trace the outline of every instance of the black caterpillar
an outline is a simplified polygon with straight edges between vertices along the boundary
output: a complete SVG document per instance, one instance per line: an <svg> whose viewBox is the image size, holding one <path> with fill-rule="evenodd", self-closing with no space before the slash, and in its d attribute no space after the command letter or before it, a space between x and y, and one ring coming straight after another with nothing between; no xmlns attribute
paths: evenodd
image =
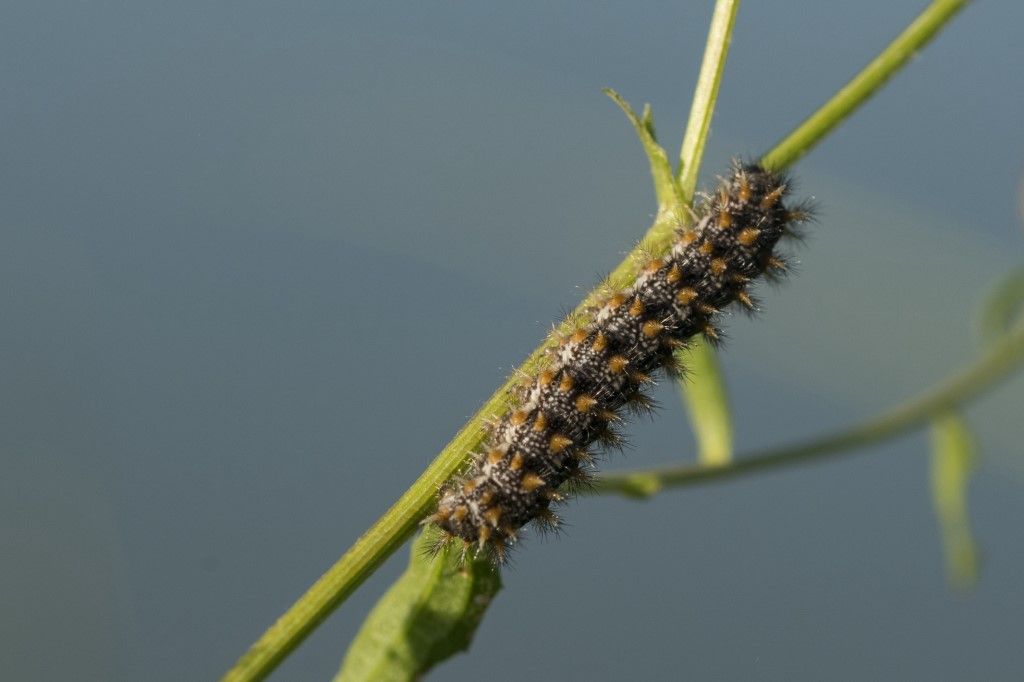
<svg viewBox="0 0 1024 682"><path fill-rule="evenodd" d="M717 192L704 198L695 214L694 228L680 231L668 254L648 260L633 285L612 293L582 317L576 329L550 350L546 367L526 379L512 397L510 410L493 425L480 453L476 454L468 471L441 491L436 512L423 522L439 525L445 542L458 538L501 561L523 526L531 521L542 529L557 528L558 519L549 507L564 499L564 490L586 482L594 460L590 448L596 443L607 448L621 442L615 428L624 409L648 411L652 402L643 390L658 369L675 378L681 374L673 353L698 333L716 342L719 334L712 321L722 309L735 301L751 311L756 307L747 290L754 278L779 276L786 268L785 261L773 252L781 237L793 234L793 226L810 218L808 207L787 208L788 180L757 165L734 162L730 177L721 179Z"/></svg>

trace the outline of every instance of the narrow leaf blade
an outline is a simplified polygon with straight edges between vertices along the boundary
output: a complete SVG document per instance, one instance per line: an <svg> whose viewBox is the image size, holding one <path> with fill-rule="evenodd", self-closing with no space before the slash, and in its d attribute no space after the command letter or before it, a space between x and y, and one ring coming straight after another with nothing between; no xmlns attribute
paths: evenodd
<svg viewBox="0 0 1024 682"><path fill-rule="evenodd" d="M659 215L678 222L682 220L684 202L667 154L655 138L653 115L649 106L644 108L642 117L637 115L629 103L611 88L604 88L603 92L620 107L636 131L649 162L658 208Z"/></svg>

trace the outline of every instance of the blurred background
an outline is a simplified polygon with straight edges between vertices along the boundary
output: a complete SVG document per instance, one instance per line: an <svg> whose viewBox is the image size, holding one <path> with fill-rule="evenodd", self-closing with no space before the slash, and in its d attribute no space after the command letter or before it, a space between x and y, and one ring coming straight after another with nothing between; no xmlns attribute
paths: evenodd
<svg viewBox="0 0 1024 682"><path fill-rule="evenodd" d="M654 204L645 160L631 128L599 88L612 85L636 106L652 101L662 144L677 151L713 3L672 1L624 3L154 2L6 2L0 24L0 466L0 658L9 679L214 679L390 505L560 315L616 263L649 225ZM970 489L972 524L984 558L979 583L971 594L950 589L928 487L928 440L921 433L827 463L662 494L649 502L588 498L569 507L567 536L520 550L470 652L434 672L437 679L1017 679L1024 663L1019 630L1024 611L1024 464L1021 417L1024 381L1019 375L967 411L983 457ZM730 317L724 363L733 401L739 452L827 432L909 397L978 354L971 324L985 290L1024 258L1019 206L1024 154L1021 27L1024 5L1007 0L972 5L887 88L796 167L801 189L822 207L796 274L782 288L761 290L765 313L756 320ZM924 7L924 1L832 3L803 0L742 6L705 163L707 181L734 156L762 153L835 91ZM329 680L368 609L407 563L403 549L274 674L280 680ZM692 457L692 439L674 387L662 386L660 416L629 428L634 446L605 469L648 466Z"/></svg>

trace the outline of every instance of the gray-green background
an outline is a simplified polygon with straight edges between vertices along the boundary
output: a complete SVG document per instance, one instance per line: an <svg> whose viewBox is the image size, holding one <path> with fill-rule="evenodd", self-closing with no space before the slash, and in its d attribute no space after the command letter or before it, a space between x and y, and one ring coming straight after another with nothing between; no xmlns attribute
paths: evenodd
<svg viewBox="0 0 1024 682"><path fill-rule="evenodd" d="M635 104L653 101L662 139L674 151L688 107L711 2L6 2L0 10L0 649L4 679L214 679L396 498L560 314L621 258L649 223L653 205L645 162L626 120L598 89L613 85ZM970 596L948 589L927 484L926 438L917 434L838 462L667 494L644 504L611 498L581 500L568 510L568 535L521 550L469 654L438 669L435 679L1018 679L1023 667L1024 472L1021 417L1024 382L1019 377L969 412L985 457L970 492L973 524L985 556L980 585ZM912 394L973 356L972 307L998 276L1024 260L1018 203L1023 154L1022 4L1005 0L973 5L888 88L797 167L801 188L821 205L821 222L800 254L799 273L780 289L763 291L765 314L755 321L731 317L725 358L741 451L824 432ZM742 6L705 166L709 179L732 155L762 152L825 99L919 11L924 2L751 2ZM328 680L368 608L403 567L404 551L366 584L274 677L283 680ZM634 447L607 467L644 466L690 456L692 441L672 388L664 387L660 417L631 427Z"/></svg>

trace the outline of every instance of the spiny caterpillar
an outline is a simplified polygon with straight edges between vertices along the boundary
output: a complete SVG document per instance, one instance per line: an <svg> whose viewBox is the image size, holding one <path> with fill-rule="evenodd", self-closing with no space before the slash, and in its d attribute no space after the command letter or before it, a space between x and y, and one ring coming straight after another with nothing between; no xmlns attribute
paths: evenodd
<svg viewBox="0 0 1024 682"><path fill-rule="evenodd" d="M582 317L575 330L550 350L544 367L512 393L510 410L492 425L481 452L475 454L468 472L442 489L436 512L423 521L441 527L443 545L457 538L501 562L523 526L531 521L542 530L557 528L559 518L549 509L577 486L586 483L593 466L592 446L614 447L622 442L616 429L624 410L647 412L653 403L644 390L659 369L675 379L682 371L673 354L699 333L714 342L720 337L713 318L734 301L749 310L756 308L747 288L756 277L778 275L786 269L785 261L773 252L780 238L793 233L793 226L809 218L807 207L791 209L784 204L788 191L786 179L759 166L734 162L730 177L721 179L716 192L705 197L696 211L693 229L680 230L668 254L647 260L633 285L610 293Z"/></svg>

